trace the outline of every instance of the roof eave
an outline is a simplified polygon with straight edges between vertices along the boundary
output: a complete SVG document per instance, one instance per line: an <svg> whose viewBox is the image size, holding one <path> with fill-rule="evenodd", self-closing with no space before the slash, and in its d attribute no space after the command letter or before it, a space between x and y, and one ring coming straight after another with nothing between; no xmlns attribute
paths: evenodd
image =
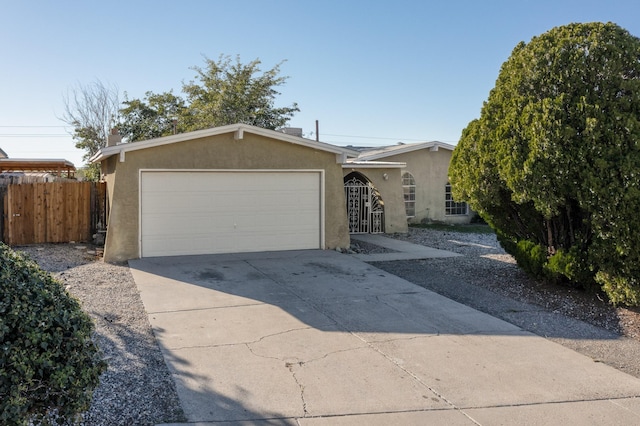
<svg viewBox="0 0 640 426"><path fill-rule="evenodd" d="M440 148L452 151L455 149L455 146L446 143L435 141L427 142L413 144L409 144L403 145L399 148L386 151L382 151L367 155L367 153L360 153L359 160L367 161L381 159L422 149L428 149L432 150L434 148L436 150Z"/></svg>
<svg viewBox="0 0 640 426"><path fill-rule="evenodd" d="M341 166L346 169L351 168L363 168L361 169L370 168L406 168L406 162L389 162L367 161L348 161Z"/></svg>
<svg viewBox="0 0 640 426"><path fill-rule="evenodd" d="M353 158L360 154L356 151L321 142L298 137L275 131L245 124L234 124L224 126L157 138L107 147L101 149L88 160L92 163L98 162L117 154L121 154L128 151L138 150L196 139L229 133L238 132L238 139L242 139L242 133L246 132L300 145L333 153L347 156Z"/></svg>

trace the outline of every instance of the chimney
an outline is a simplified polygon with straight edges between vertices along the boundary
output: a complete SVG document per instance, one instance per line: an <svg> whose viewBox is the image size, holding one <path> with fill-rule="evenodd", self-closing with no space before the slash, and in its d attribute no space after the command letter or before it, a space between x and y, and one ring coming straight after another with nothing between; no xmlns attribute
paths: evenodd
<svg viewBox="0 0 640 426"><path fill-rule="evenodd" d="M110 133L107 138L107 147L114 146L120 143L121 143L122 138L120 134L119 133L117 128L112 128Z"/></svg>

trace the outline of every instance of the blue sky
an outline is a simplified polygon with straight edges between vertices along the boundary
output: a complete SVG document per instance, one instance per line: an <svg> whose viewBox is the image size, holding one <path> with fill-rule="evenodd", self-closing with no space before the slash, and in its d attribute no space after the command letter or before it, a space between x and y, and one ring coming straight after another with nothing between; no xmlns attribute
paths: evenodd
<svg viewBox="0 0 640 426"><path fill-rule="evenodd" d="M361 1L357 0L289 1L210 0L160 1L16 1L0 0L0 147L13 158L66 158L80 167L82 155L58 117L63 114L65 93L75 85L99 81L116 86L131 98L142 97L146 91L180 93L181 83L195 77L190 67L203 65L203 55L216 60L221 55L239 55L243 63L259 58L265 71L285 59L280 72L289 77L276 104L282 106L297 102L301 110L289 123L294 127L302 127L306 135L315 130L315 119L320 121L320 140L340 145L375 146L406 142L436 140L456 144L464 127L478 115L502 65L518 42L528 40L554 27L573 22L612 21L640 37L640 4L635 0L535 0Z"/></svg>

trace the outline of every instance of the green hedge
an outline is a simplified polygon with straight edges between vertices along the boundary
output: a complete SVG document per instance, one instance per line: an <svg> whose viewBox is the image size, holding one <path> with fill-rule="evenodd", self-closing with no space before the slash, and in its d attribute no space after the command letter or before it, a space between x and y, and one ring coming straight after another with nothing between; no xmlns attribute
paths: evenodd
<svg viewBox="0 0 640 426"><path fill-rule="evenodd" d="M53 416L57 418L58 423L75 421L77 415L89 407L93 392L106 366L91 338L93 327L90 317L81 310L80 306L51 275L40 269L36 263L23 254L14 251L0 242L0 424L16 425L27 424L30 419L38 422Z"/></svg>

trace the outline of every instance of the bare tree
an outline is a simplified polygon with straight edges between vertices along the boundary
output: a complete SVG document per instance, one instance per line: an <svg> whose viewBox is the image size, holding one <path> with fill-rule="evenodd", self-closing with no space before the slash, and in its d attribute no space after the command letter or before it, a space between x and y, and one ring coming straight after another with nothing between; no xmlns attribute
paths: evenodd
<svg viewBox="0 0 640 426"><path fill-rule="evenodd" d="M85 150L84 160L90 159L100 148L104 147L111 127L117 124L120 106L119 93L117 86L110 84L104 84L100 79L86 85L78 84L69 90L64 98L65 111L60 120L73 127L72 135L77 148Z"/></svg>

